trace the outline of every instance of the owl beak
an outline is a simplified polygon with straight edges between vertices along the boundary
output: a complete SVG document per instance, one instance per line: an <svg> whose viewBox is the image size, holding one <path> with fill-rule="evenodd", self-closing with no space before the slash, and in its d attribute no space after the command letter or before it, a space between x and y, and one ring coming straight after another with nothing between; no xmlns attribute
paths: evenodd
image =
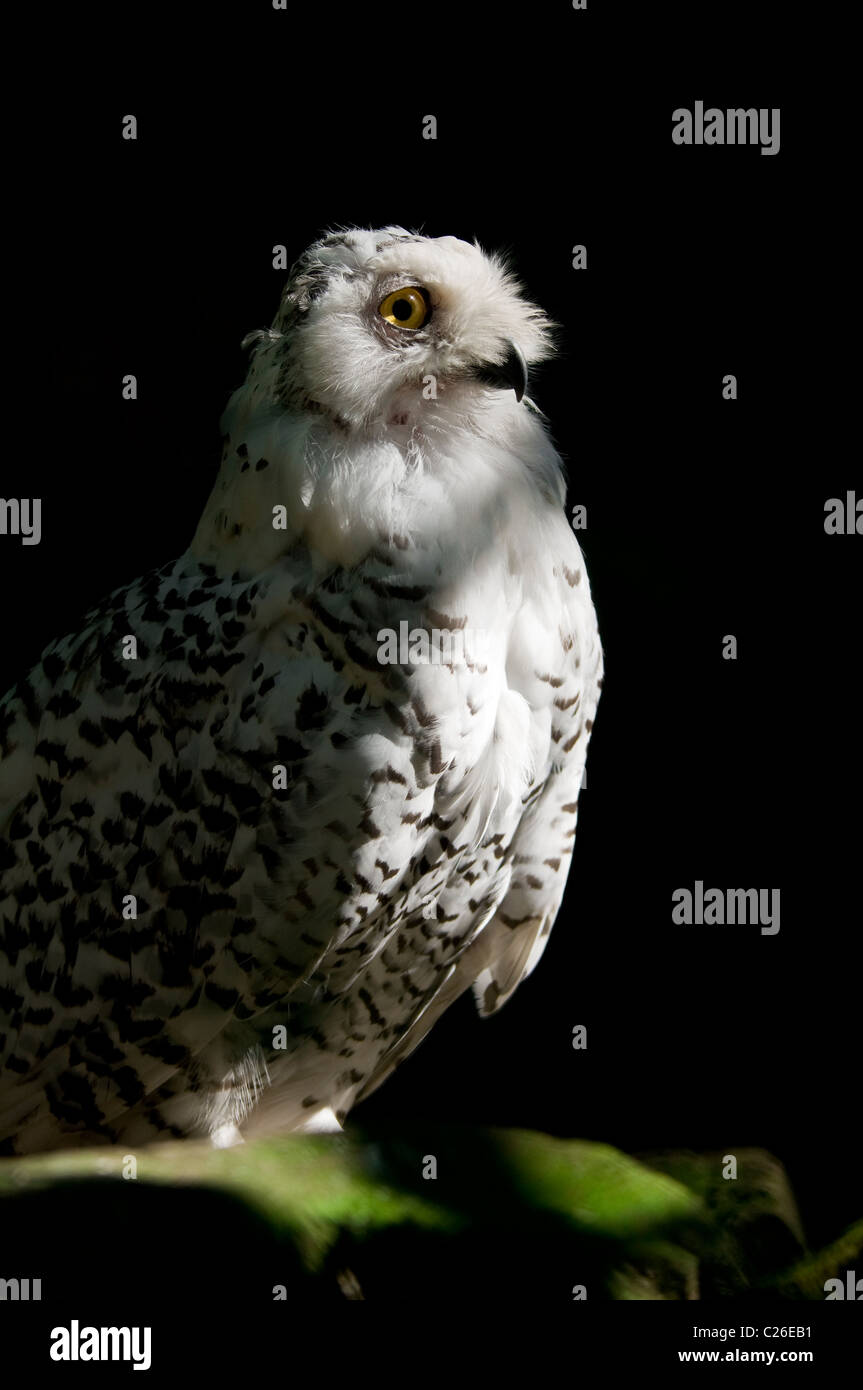
<svg viewBox="0 0 863 1390"><path fill-rule="evenodd" d="M486 385L514 390L518 401L522 400L528 384L528 371L525 359L521 351L515 343L511 341L507 344L507 354L502 363L481 363L473 374Z"/></svg>

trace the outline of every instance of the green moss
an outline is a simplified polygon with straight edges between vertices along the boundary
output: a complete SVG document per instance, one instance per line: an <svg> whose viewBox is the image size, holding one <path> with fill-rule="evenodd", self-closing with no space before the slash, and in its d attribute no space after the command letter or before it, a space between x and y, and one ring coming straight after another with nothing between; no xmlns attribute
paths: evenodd
<svg viewBox="0 0 863 1390"><path fill-rule="evenodd" d="M456 1223L449 1213L430 1202L369 1179L357 1157L356 1146L349 1139L299 1136L216 1150L206 1143L157 1144L136 1153L136 1181L170 1185L193 1184L231 1192L260 1213L275 1230L290 1234L309 1269L317 1269L342 1229L358 1234L374 1229L409 1223L421 1228L452 1229ZM9 1193L71 1179L100 1177L122 1179L127 1154L97 1149L10 1160L0 1166L0 1190Z"/></svg>
<svg viewBox="0 0 863 1390"><path fill-rule="evenodd" d="M437 1127L421 1123L413 1129L369 1134L356 1127L339 1136L288 1136L215 1151L205 1142L155 1145L134 1154L136 1183L129 1182L129 1154L106 1148L0 1161L0 1194L26 1240L33 1203L50 1206L49 1229L85 1207L89 1227L138 1231L137 1221L172 1220L178 1190L196 1188L202 1231L223 1220L244 1241L260 1241L264 1261L269 1248L275 1269L295 1269L293 1292L330 1289L347 1271L360 1289L385 1300L412 1288L418 1296L448 1284L459 1270L468 1288L499 1280L517 1283L523 1268L533 1269L531 1287L544 1280L545 1298L583 1282L594 1295L626 1301L661 1301L744 1296L770 1291L787 1298L822 1299L824 1281L853 1266L863 1244L863 1222L853 1227L827 1250L804 1258L794 1197L782 1164L762 1150L738 1150L738 1180L724 1179L722 1154L664 1153L637 1159L604 1144L562 1139L530 1131ZM436 1178L426 1177L430 1155L436 1159ZM194 1197L179 1199L184 1212Z"/></svg>
<svg viewBox="0 0 863 1390"><path fill-rule="evenodd" d="M500 1148L525 1199L535 1206L564 1215L578 1228L595 1235L626 1240L674 1224L700 1219L703 1213L700 1198L675 1179L647 1168L635 1159L609 1146L581 1141L555 1139L534 1132L510 1131L500 1134Z"/></svg>
<svg viewBox="0 0 863 1390"><path fill-rule="evenodd" d="M782 1274L775 1282L776 1291L784 1296L813 1300L823 1300L826 1296L824 1290L825 1281L838 1277L844 1281L846 1271L859 1261L863 1252L863 1220L851 1226L843 1235L829 1246L815 1254L807 1257Z"/></svg>

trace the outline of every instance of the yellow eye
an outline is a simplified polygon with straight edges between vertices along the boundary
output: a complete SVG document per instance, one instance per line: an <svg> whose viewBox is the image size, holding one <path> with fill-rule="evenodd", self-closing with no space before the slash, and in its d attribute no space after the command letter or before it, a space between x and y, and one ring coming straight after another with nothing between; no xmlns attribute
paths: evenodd
<svg viewBox="0 0 863 1390"><path fill-rule="evenodd" d="M430 308L427 292L416 286L407 286L391 293L380 303L378 312L387 322L404 329L415 330L422 326L428 317Z"/></svg>

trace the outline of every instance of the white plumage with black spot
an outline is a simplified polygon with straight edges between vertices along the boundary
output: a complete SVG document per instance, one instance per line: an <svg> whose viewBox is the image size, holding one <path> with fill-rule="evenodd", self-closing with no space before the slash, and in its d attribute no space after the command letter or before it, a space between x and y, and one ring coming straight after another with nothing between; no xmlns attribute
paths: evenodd
<svg viewBox="0 0 863 1390"><path fill-rule="evenodd" d="M326 235L294 267L273 327L254 335L250 373L226 408L221 469L188 552L107 598L0 702L0 1152L25 1153L68 1145L208 1134L221 1145L255 1133L332 1128L408 1054L451 1002L472 985L482 1015L498 1009L539 959L559 907L573 849L578 798L602 677L602 655L583 557L566 519L561 465L539 413L523 395L527 367L550 353L549 325L498 260L455 238L428 239L391 228ZM379 633L464 633L464 660L381 663ZM137 659L123 655L127 636L136 638Z"/></svg>

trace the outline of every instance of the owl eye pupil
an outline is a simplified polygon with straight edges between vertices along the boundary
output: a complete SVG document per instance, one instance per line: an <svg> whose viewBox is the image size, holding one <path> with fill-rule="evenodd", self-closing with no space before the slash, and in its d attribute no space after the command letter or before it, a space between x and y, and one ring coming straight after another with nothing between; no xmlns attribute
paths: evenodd
<svg viewBox="0 0 863 1390"><path fill-rule="evenodd" d="M397 299L393 305L392 311L395 317L400 320L405 320L409 318L413 311L413 307L409 301L405 299Z"/></svg>

